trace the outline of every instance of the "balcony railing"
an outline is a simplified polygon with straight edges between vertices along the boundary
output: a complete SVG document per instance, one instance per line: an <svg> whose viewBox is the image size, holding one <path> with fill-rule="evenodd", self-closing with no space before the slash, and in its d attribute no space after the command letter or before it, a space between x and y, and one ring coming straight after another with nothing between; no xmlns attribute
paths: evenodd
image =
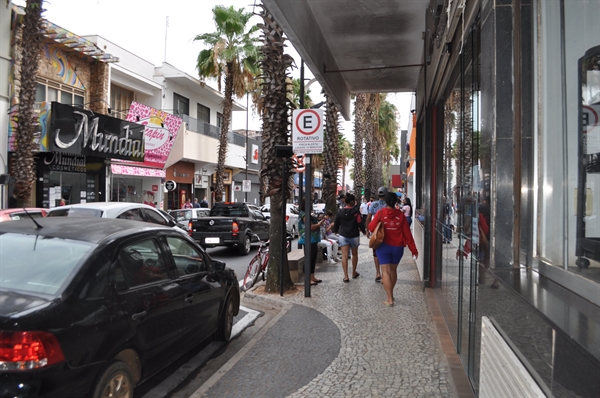
<svg viewBox="0 0 600 398"><path fill-rule="evenodd" d="M201 134L214 138L218 140L220 137L220 128L218 127L193 118L187 115L179 115L183 120L188 131L192 131ZM246 140L245 136L237 134L230 130L228 133L228 143L244 147Z"/></svg>

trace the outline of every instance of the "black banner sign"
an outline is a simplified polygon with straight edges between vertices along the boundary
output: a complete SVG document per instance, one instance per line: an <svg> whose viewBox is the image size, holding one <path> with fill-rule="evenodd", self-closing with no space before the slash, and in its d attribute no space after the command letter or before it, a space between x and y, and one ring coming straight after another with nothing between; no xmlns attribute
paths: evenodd
<svg viewBox="0 0 600 398"><path fill-rule="evenodd" d="M80 108L62 104L52 101L51 109L50 149L56 152L115 159L119 159L143 162L145 149L144 142L144 126L139 124L96 113Z"/></svg>

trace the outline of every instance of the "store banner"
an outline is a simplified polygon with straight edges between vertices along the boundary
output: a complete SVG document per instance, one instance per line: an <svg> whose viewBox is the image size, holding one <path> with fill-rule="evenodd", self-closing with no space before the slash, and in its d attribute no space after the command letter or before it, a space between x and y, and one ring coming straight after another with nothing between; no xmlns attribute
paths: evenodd
<svg viewBox="0 0 600 398"><path fill-rule="evenodd" d="M145 156L143 166L163 169L170 153L182 123L182 119L169 113L155 109L146 105L132 101L126 120L132 122L138 123L145 126L144 140L145 142Z"/></svg>
<svg viewBox="0 0 600 398"><path fill-rule="evenodd" d="M55 152L98 157L120 159L140 162L144 161L144 126L139 124L126 121L100 114L82 108L51 102L50 150Z"/></svg>

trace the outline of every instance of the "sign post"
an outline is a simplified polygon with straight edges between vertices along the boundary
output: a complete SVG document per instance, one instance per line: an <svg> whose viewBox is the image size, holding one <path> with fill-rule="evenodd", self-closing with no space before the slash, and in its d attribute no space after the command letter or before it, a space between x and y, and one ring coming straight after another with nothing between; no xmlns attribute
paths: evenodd
<svg viewBox="0 0 600 398"><path fill-rule="evenodd" d="M311 226L312 192L311 193L312 179L311 154L319 154L323 152L323 111L319 109L301 109L293 111L293 131L292 140L294 153L303 153L306 155L304 161L306 168L305 210L305 267L304 271L305 277L305 297L310 297L310 284L312 247L311 242Z"/></svg>

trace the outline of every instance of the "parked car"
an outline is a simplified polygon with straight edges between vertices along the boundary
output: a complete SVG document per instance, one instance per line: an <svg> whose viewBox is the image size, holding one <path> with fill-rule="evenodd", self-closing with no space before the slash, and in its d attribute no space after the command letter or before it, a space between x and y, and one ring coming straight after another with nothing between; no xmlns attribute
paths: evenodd
<svg viewBox="0 0 600 398"><path fill-rule="evenodd" d="M286 206L286 231L294 237L298 237L298 222L299 210L298 206L293 204L287 203ZM266 204L260 209L267 219L270 219L270 204Z"/></svg>
<svg viewBox="0 0 600 398"><path fill-rule="evenodd" d="M186 230L190 219L205 217L210 215L210 209L206 208L193 208L191 209L186 209L172 210L168 212L176 221L181 227L182 225Z"/></svg>
<svg viewBox="0 0 600 398"><path fill-rule="evenodd" d="M9 221L14 221L19 219L32 217L37 218L45 217L48 209L40 208L14 208L10 209L0 209L0 222Z"/></svg>
<svg viewBox="0 0 600 398"><path fill-rule="evenodd" d="M57 217L61 216L72 217L91 217L110 218L125 219L148 222L177 228L178 231L187 233L187 230L179 225L172 217L165 216L161 211L151 206L139 203L119 202L90 202L56 207L48 211L47 217Z"/></svg>
<svg viewBox="0 0 600 398"><path fill-rule="evenodd" d="M252 239L256 235L262 240L268 240L269 235L270 223L260 211L254 210L246 203L228 202L222 202L214 204L208 217L191 219L188 224L188 233L192 238L204 247L227 246L232 247L236 247L241 255L245 255L250 252Z"/></svg>
<svg viewBox="0 0 600 398"><path fill-rule="evenodd" d="M132 397L134 387L173 362L213 334L218 340L227 341L230 337L234 316L238 313L240 300L238 280L233 270L227 269L224 262L214 260L190 238L170 228L142 222L99 218L91 224L89 218L49 217L35 220L44 228L38 228L33 221L0 223L0 345L0 384L2 397Z"/></svg>

